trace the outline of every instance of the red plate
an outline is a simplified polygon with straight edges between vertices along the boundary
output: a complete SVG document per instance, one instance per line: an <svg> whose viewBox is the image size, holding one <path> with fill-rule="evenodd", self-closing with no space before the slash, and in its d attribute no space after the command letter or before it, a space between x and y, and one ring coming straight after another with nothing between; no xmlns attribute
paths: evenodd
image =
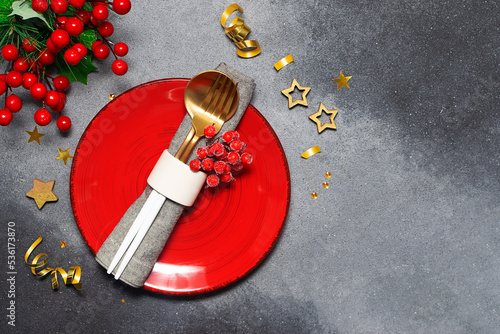
<svg viewBox="0 0 500 334"><path fill-rule="evenodd" d="M282 146L270 125L255 107L250 104L237 129L254 157L253 163L244 169L229 186L203 190L193 207L186 209L178 222L145 285L145 289L168 294L196 294L208 292L231 284L251 271L264 259L276 242L285 223L290 201L290 181L288 165ZM73 212L80 231L94 255L127 209L145 189L147 177L163 150L167 148L186 112L183 101L183 95L188 79L164 79L143 84L126 91L108 104L94 117L83 134L74 155L71 173L70 190Z"/></svg>

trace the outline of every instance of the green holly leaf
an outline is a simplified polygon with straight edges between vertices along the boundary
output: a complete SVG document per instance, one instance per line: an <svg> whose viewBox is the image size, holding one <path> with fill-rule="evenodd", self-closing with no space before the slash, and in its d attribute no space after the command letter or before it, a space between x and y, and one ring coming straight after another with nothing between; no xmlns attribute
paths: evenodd
<svg viewBox="0 0 500 334"><path fill-rule="evenodd" d="M81 61L76 65L68 65L64 59L62 55L58 54L56 57L55 63L57 70L57 75L65 75L69 79L70 83L77 81L87 85L87 77L89 73L97 69L97 67L92 64L90 56L81 59Z"/></svg>
<svg viewBox="0 0 500 334"><path fill-rule="evenodd" d="M90 50L92 45L96 40L96 35L94 30L90 29L85 29L80 35L76 37L77 40L84 45L85 45L86 48Z"/></svg>
<svg viewBox="0 0 500 334"><path fill-rule="evenodd" d="M46 24L49 29L52 29L42 14L35 11L31 7L28 2L24 2L21 0L17 1L12 2L12 11L10 15L8 16L16 15L20 16L23 20L29 20L27 19L37 18L41 20Z"/></svg>

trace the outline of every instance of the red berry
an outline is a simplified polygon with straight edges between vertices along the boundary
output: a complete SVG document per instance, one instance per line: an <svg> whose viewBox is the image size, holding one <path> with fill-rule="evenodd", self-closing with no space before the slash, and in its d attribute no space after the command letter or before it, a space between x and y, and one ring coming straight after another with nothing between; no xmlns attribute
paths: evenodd
<svg viewBox="0 0 500 334"><path fill-rule="evenodd" d="M89 21L90 17L90 16L87 10L81 9L77 9L79 10L75 11L75 16L81 19L83 24L85 24Z"/></svg>
<svg viewBox="0 0 500 334"><path fill-rule="evenodd" d="M52 117L50 113L47 109L40 109L35 112L34 117L35 123L41 126L43 126L48 125L51 121Z"/></svg>
<svg viewBox="0 0 500 334"><path fill-rule="evenodd" d="M80 8L84 6L86 1L87 0L68 0L70 5L74 7L75 8Z"/></svg>
<svg viewBox="0 0 500 334"><path fill-rule="evenodd" d="M26 89L30 89L30 87L34 84L38 82L37 76L35 74L31 73L24 73L22 77L22 86Z"/></svg>
<svg viewBox="0 0 500 334"><path fill-rule="evenodd" d="M109 47L105 44L101 42L100 44L96 45L93 49L94 56L98 59L102 60L106 59L109 55L110 51Z"/></svg>
<svg viewBox="0 0 500 334"><path fill-rule="evenodd" d="M204 159L208 156L208 152L206 148L204 147L199 147L196 152L196 156L200 159Z"/></svg>
<svg viewBox="0 0 500 334"><path fill-rule="evenodd" d="M223 134L222 138L224 142L229 143L233 140L233 132L231 131L227 131Z"/></svg>
<svg viewBox="0 0 500 334"><path fill-rule="evenodd" d="M196 159L193 159L189 164L190 169L193 171L199 171L200 167L201 169L201 164L200 160Z"/></svg>
<svg viewBox="0 0 500 334"><path fill-rule="evenodd" d="M240 162L240 155L236 152L230 152L227 157L227 160L229 164L234 165L236 163Z"/></svg>
<svg viewBox="0 0 500 334"><path fill-rule="evenodd" d="M116 55L120 57L124 57L128 52L128 46L126 43L120 42L114 46L114 51Z"/></svg>
<svg viewBox="0 0 500 334"><path fill-rule="evenodd" d="M66 16L60 16L55 19L56 23L56 26L59 28L64 28L66 23L68 19Z"/></svg>
<svg viewBox="0 0 500 334"><path fill-rule="evenodd" d="M32 41L31 37L29 38L25 38L23 41L22 45L24 50L28 52L32 52L36 50L37 45L36 41Z"/></svg>
<svg viewBox="0 0 500 334"><path fill-rule="evenodd" d="M61 49L55 46L50 38L48 40L47 38L46 44L47 50L48 50L53 53L58 53Z"/></svg>
<svg viewBox="0 0 500 334"><path fill-rule="evenodd" d="M22 107L22 102L20 98L16 95L14 94L10 94L12 95L7 96L5 100L5 105L7 109L14 113L18 112Z"/></svg>
<svg viewBox="0 0 500 334"><path fill-rule="evenodd" d="M87 48L81 43L76 43L72 48L77 51L81 58L82 58L86 57L87 53Z"/></svg>
<svg viewBox="0 0 500 334"><path fill-rule="evenodd" d="M81 59L80 55L76 49L70 48L65 51L64 56L65 61L70 65L75 65L79 63Z"/></svg>
<svg viewBox="0 0 500 334"><path fill-rule="evenodd" d="M221 174L225 173L227 164L223 161L216 161L214 164L214 169L217 174Z"/></svg>
<svg viewBox="0 0 500 334"><path fill-rule="evenodd" d="M202 160L201 166L204 171L210 171L212 170L214 166L214 162L209 158L206 158Z"/></svg>
<svg viewBox="0 0 500 334"><path fill-rule="evenodd" d="M215 127L213 125L209 125L205 127L204 132L204 136L207 138L212 138L216 135L217 131Z"/></svg>
<svg viewBox="0 0 500 334"><path fill-rule="evenodd" d="M215 157L219 158L223 157L226 153L226 151L224 147L221 143L216 142L210 146L209 153L209 155L215 156Z"/></svg>
<svg viewBox="0 0 500 334"><path fill-rule="evenodd" d="M100 22L98 26L98 32L104 37L109 37L113 34L114 30L114 28L111 22L107 21L103 21L105 22Z"/></svg>
<svg viewBox="0 0 500 334"><path fill-rule="evenodd" d="M232 165L232 169L236 171L240 171L243 167L244 166L240 163L239 163Z"/></svg>
<svg viewBox="0 0 500 334"><path fill-rule="evenodd" d="M98 23L98 21L94 16L92 11L88 11L89 19L87 23L87 27L88 26L92 28L93 28L97 27Z"/></svg>
<svg viewBox="0 0 500 334"><path fill-rule="evenodd" d="M212 174L207 177L206 182L209 187L215 187L219 185L219 178L216 174Z"/></svg>
<svg viewBox="0 0 500 334"><path fill-rule="evenodd" d="M22 82L22 75L20 72L13 70L7 74L6 81L6 83L10 86L14 88L21 86Z"/></svg>
<svg viewBox="0 0 500 334"><path fill-rule="evenodd" d="M223 182L229 182L233 180L233 177L231 173L229 172L220 176L220 180Z"/></svg>
<svg viewBox="0 0 500 334"><path fill-rule="evenodd" d="M61 98L58 104L54 107L49 107L55 112L60 112L64 109L65 105L65 100L62 98Z"/></svg>
<svg viewBox="0 0 500 334"><path fill-rule="evenodd" d="M70 38L68 32L62 29L56 29L51 33L51 37L50 37L54 46L61 49L68 45L70 40Z"/></svg>
<svg viewBox="0 0 500 334"><path fill-rule="evenodd" d="M84 25L81 19L76 17L70 17L67 21L64 27L64 28L68 33L71 36L78 36L82 33L84 29Z"/></svg>
<svg viewBox="0 0 500 334"><path fill-rule="evenodd" d="M4 46L3 45L1 52L2 57L6 60L9 61L14 61L18 58L19 52L16 46L12 44L8 44Z"/></svg>
<svg viewBox="0 0 500 334"><path fill-rule="evenodd" d="M0 109L0 125L2 126L6 126L10 124L13 118L12 112L7 109Z"/></svg>
<svg viewBox="0 0 500 334"><path fill-rule="evenodd" d="M93 14L95 18L99 21L103 21L107 19L109 15L109 11L107 7L101 4L97 4L93 9Z"/></svg>
<svg viewBox="0 0 500 334"><path fill-rule="evenodd" d="M7 89L7 85L5 81L4 80L0 80L0 95L4 94L5 93Z"/></svg>
<svg viewBox="0 0 500 334"><path fill-rule="evenodd" d="M234 130L232 131L233 135L233 139L240 139L240 134L236 131Z"/></svg>
<svg viewBox="0 0 500 334"><path fill-rule="evenodd" d="M114 0L112 4L112 7L115 12L120 15L124 15L128 13L129 12L131 8L131 4L130 0Z"/></svg>
<svg viewBox="0 0 500 334"><path fill-rule="evenodd" d="M59 92L58 93L61 98L65 103L66 100L66 94L62 92L57 91Z"/></svg>
<svg viewBox="0 0 500 334"><path fill-rule="evenodd" d="M55 54L50 51L46 49L44 49L39 55L39 62L44 65L49 65L53 63L55 59Z"/></svg>
<svg viewBox="0 0 500 334"><path fill-rule="evenodd" d="M252 163L253 159L252 155L248 153L243 153L241 157L241 160L242 164L248 165Z"/></svg>
<svg viewBox="0 0 500 334"><path fill-rule="evenodd" d="M230 146L231 150L236 151L236 152L244 150L246 146L245 143L238 139L231 141Z"/></svg>
<svg viewBox="0 0 500 334"><path fill-rule="evenodd" d="M43 13L48 10L49 4L47 0L46 0L33 0L31 4L33 10L39 13Z"/></svg>
<svg viewBox="0 0 500 334"><path fill-rule="evenodd" d="M59 95L56 91L51 91L53 90L49 91L48 91L45 97L45 101L44 99L46 105L52 108L56 107L59 103L61 99Z"/></svg>
<svg viewBox="0 0 500 334"><path fill-rule="evenodd" d="M59 116L56 122L56 124L59 130L64 131L68 131L71 127L71 120L69 117L65 116Z"/></svg>
<svg viewBox="0 0 500 334"><path fill-rule="evenodd" d="M5 82L6 80L7 75L5 74L0 74L0 80Z"/></svg>
<svg viewBox="0 0 500 334"><path fill-rule="evenodd" d="M231 170L231 165L227 164L226 163L226 168L225 172L226 174L230 172Z"/></svg>
<svg viewBox="0 0 500 334"><path fill-rule="evenodd" d="M94 52L95 46L96 48L99 44L100 45L104 43L100 40L96 40L96 41L92 43L91 47L91 51Z"/></svg>
<svg viewBox="0 0 500 334"><path fill-rule="evenodd" d="M42 83L36 83L31 86L30 91L31 96L36 100L43 100L45 97L47 93L47 89L45 85Z"/></svg>
<svg viewBox="0 0 500 334"><path fill-rule="evenodd" d="M116 59L112 64L112 70L116 75L121 76L127 73L128 69L128 66L126 62L120 59Z"/></svg>
<svg viewBox="0 0 500 334"><path fill-rule="evenodd" d="M64 91L68 88L70 83L68 78L66 76L62 75L59 75L55 77L53 81L54 87L57 91Z"/></svg>
<svg viewBox="0 0 500 334"><path fill-rule="evenodd" d="M50 6L52 10L53 11L57 14L61 14L65 13L68 9L68 1L66 0L51 0L51 2Z"/></svg>
<svg viewBox="0 0 500 334"><path fill-rule="evenodd" d="M30 62L27 61L25 57L21 57L14 61L13 65L13 69L22 73L27 72L30 66Z"/></svg>

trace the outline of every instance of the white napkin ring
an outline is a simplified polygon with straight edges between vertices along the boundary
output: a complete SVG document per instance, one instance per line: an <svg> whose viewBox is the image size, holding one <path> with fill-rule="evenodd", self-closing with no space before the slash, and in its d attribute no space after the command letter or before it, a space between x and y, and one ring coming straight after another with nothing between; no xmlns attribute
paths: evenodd
<svg viewBox="0 0 500 334"><path fill-rule="evenodd" d="M168 150L164 150L158 161L149 176L147 181L149 185L159 193L173 201L185 206L192 206L195 201L205 182L207 175L202 171L193 172L188 166L171 155Z"/></svg>

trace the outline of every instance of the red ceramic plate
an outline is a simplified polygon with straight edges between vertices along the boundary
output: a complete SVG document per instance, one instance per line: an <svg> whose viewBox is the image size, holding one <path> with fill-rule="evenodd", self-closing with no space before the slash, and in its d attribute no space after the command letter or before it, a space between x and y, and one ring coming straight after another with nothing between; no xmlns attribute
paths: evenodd
<svg viewBox="0 0 500 334"><path fill-rule="evenodd" d="M186 209L167 242L145 285L145 289L168 294L197 294L212 291L235 282L256 267L270 251L278 239L286 219L290 198L290 181L287 161L280 142L269 124L256 108L250 104L237 129L254 157L254 162L243 170L236 180L225 187L202 190L194 206ZM71 173L70 189L73 212L78 226L91 251L95 254L127 209L145 189L147 177L163 150L167 148L186 112L183 101L183 95L188 79L164 79L143 84L126 91L108 104L94 117L83 134L74 155Z"/></svg>

